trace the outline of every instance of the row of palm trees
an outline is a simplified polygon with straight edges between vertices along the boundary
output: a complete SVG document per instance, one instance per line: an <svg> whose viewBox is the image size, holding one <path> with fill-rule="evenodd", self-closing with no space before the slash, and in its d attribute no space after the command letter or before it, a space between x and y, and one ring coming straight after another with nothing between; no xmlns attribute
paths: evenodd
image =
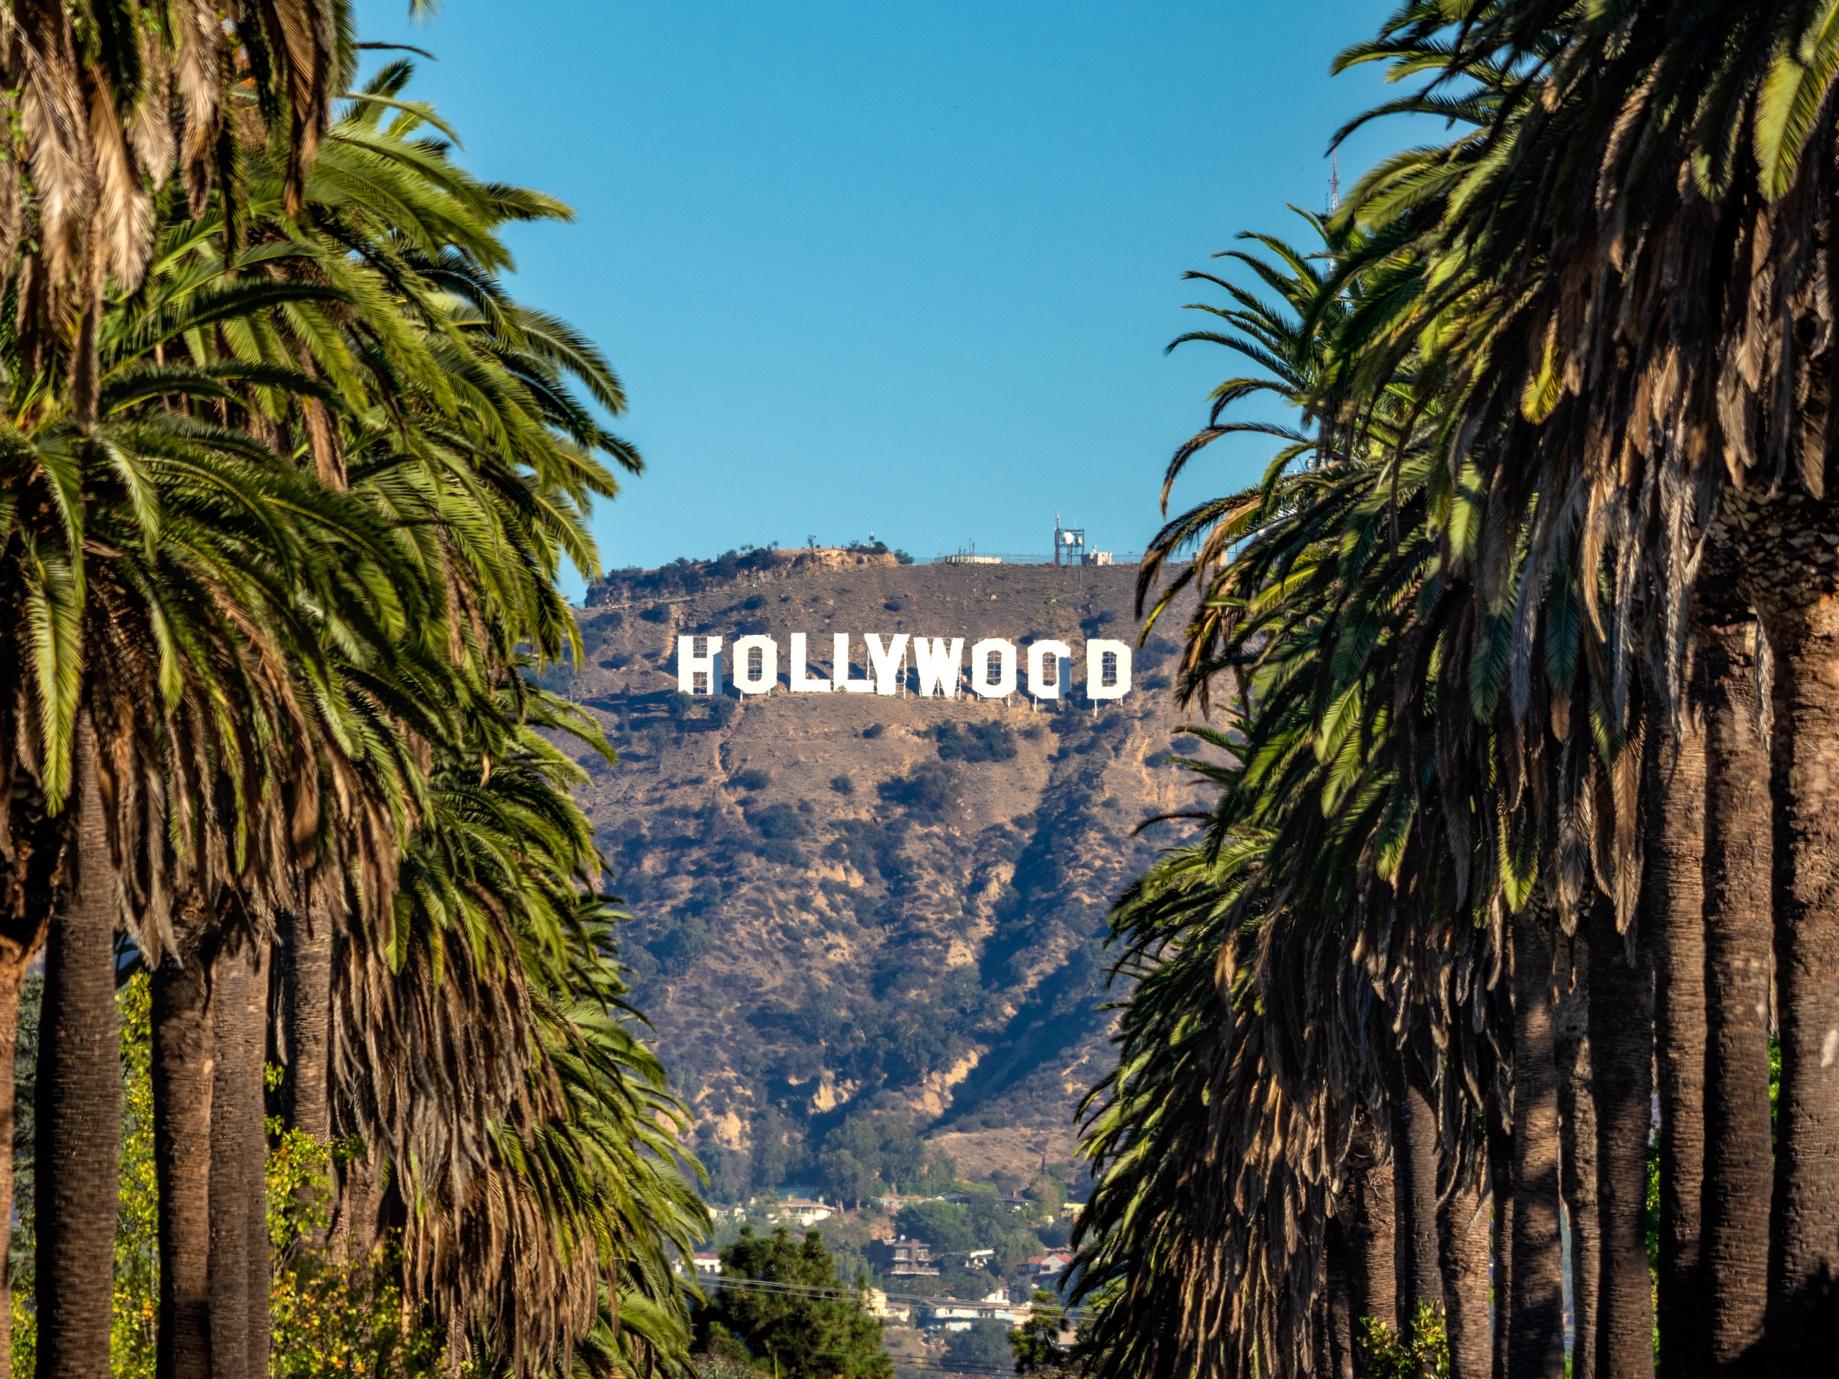
<svg viewBox="0 0 1839 1379"><path fill-rule="evenodd" d="M0 163L0 245L8 253L0 336L6 410L0 432L0 1030L14 1030L23 975L42 959L45 981L36 1084L34 1331L39 1376L107 1376L121 1078L114 993L126 960L152 968L154 1137L159 1203L158 1373L236 1379L269 1371L268 1114L342 1150L331 1249L362 1252L390 1239L416 1325L436 1328L453 1362L485 1374L622 1373L669 1364L688 1345L684 1301L670 1263L707 1225L677 1140L682 1115L628 1008L592 829L571 796L580 756L608 750L589 718L537 688L533 673L577 650L559 566L597 567L585 513L639 458L598 419L624 406L619 380L589 340L507 292L506 226L568 215L549 197L471 176L438 114L408 94L409 65L393 60L359 88L351 16L341 0L15 3L0 43L11 143ZM0 1051L0 1126L12 1120L11 1052Z"/></svg>
<svg viewBox="0 0 1839 1379"><path fill-rule="evenodd" d="M1409 0L1342 64L1383 63L1407 93L1371 114L1436 117L1446 136L1383 161L1298 246L1255 236L1233 275L1196 274L1225 296L1201 332L1254 365L1216 389L1209 423L1174 456L1169 484L1214 440L1251 432L1276 443L1263 484L1198 506L1167 524L1143 573L1151 619L1189 609L1185 688L1221 710L1193 767L1217 787L1217 805L1122 900L1115 919L1128 978L1117 1068L1091 1098L1086 1143L1099 1183L1081 1225L1077 1289L1093 1302L1092 1359L1100 1375L1379 1373L1385 1329L1440 1334L1458 1379L1550 1379L1566 1369L1576 1376L1813 1374L1839 1343L1839 480L1834 192L1839 190L1839 4Z"/></svg>

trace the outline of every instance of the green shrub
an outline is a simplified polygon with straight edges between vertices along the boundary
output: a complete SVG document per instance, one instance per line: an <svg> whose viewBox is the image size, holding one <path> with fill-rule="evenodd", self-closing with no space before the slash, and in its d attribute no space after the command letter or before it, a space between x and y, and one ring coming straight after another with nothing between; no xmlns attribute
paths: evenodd
<svg viewBox="0 0 1839 1379"><path fill-rule="evenodd" d="M780 838L768 838L759 849L759 856L765 861L784 866L798 866L804 864L807 859L796 843Z"/></svg>
<svg viewBox="0 0 1839 1379"><path fill-rule="evenodd" d="M804 835L806 827L796 810L786 803L779 802L748 812L749 821L762 837L769 839L794 839Z"/></svg>
<svg viewBox="0 0 1839 1379"><path fill-rule="evenodd" d="M1010 728L1002 721L994 719L975 724L941 723L931 729L940 759L945 761L992 762L1013 759L1017 753Z"/></svg>
<svg viewBox="0 0 1839 1379"><path fill-rule="evenodd" d="M1420 1302L1414 1316L1409 1338L1402 1337L1382 1319L1369 1316L1360 1319L1355 1343L1364 1363L1364 1371L1369 1379L1448 1379L1451 1373L1446 1323L1442 1307L1428 1302Z"/></svg>
<svg viewBox="0 0 1839 1379"><path fill-rule="evenodd" d="M909 775L880 783L876 790L884 802L904 809L910 817L920 822L935 822L943 817L946 809L953 802L950 773L937 762L922 764Z"/></svg>

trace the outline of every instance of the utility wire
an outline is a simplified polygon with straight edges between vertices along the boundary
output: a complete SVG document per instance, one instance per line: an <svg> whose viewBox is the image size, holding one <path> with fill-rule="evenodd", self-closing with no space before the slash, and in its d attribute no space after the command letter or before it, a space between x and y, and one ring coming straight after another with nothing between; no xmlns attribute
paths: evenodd
<svg viewBox="0 0 1839 1379"><path fill-rule="evenodd" d="M715 1274L702 1274L697 1277L698 1284L706 1288L798 1296L816 1299L862 1299L865 1289L807 1284L776 1280L746 1279ZM1033 1305L1029 1303L999 1303L981 1299L974 1300L883 1292L882 1296L888 1301L928 1307L962 1307L966 1308L1017 1309ZM1068 1321L1076 1321L1083 1315L1085 1308L1061 1309Z"/></svg>

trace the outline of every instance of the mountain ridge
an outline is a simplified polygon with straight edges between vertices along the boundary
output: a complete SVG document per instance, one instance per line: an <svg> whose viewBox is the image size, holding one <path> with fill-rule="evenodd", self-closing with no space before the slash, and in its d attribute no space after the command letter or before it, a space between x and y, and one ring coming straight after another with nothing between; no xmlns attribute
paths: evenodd
<svg viewBox="0 0 1839 1379"><path fill-rule="evenodd" d="M1182 719L1169 689L1175 644L1155 636L1135 651L1134 689L1122 701L1065 703L861 694L682 695L676 688L676 637L806 633L826 652L833 632L1034 639L1135 638L1133 566L906 564L894 551L860 550L764 551L608 575L592 585L579 617L585 654L554 685L595 712L622 755L618 768L595 769L583 799L633 920L624 937L639 1002L656 1024L658 1047L696 1115L698 1145L721 1193L874 1172L876 1136L918 1137L968 1177L1024 1176L1038 1166L1070 1167L1076 1102L1105 1066L1104 920L1115 895L1155 854L1135 826L1185 803L1189 781L1167 761Z"/></svg>

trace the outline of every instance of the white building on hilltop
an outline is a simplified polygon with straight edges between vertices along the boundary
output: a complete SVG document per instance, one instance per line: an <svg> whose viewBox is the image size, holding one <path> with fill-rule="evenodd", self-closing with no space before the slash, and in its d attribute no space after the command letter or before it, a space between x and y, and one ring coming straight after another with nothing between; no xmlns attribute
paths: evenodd
<svg viewBox="0 0 1839 1379"><path fill-rule="evenodd" d="M769 1219L777 1223L795 1224L807 1229L822 1221L832 1218L836 1213L836 1209L820 1201L794 1197L780 1203L770 1212Z"/></svg>

